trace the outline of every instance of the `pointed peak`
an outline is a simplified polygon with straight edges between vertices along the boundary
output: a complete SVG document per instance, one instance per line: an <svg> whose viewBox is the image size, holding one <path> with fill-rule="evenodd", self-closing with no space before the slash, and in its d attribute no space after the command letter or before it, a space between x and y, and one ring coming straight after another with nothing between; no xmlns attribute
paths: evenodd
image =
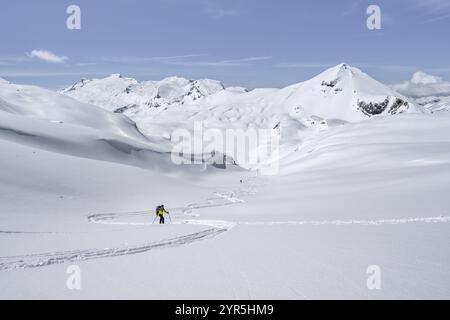
<svg viewBox="0 0 450 320"><path fill-rule="evenodd" d="M87 78L83 78L71 86L60 91L60 92L65 93L76 90L83 87L92 80L85 79Z"/></svg>
<svg viewBox="0 0 450 320"><path fill-rule="evenodd" d="M362 74L361 70L355 67L353 67L346 63L341 63L337 65L328 69L321 73L315 78L317 78L322 81L329 82L337 82L343 79L352 78L354 77Z"/></svg>
<svg viewBox="0 0 450 320"><path fill-rule="evenodd" d="M357 68L350 65L346 63L341 63L329 69L331 70L335 70L337 72L353 71L358 70Z"/></svg>
<svg viewBox="0 0 450 320"><path fill-rule="evenodd" d="M110 81L114 81L127 83L129 82L134 83L138 83L139 81L133 78L127 77L119 73L114 73L102 79L93 79L102 81L103 80Z"/></svg>

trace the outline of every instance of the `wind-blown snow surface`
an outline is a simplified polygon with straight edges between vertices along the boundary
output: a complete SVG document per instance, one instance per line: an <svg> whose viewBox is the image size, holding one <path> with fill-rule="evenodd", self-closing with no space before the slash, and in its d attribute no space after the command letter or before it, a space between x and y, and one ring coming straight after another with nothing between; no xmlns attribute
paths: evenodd
<svg viewBox="0 0 450 320"><path fill-rule="evenodd" d="M234 299L389 298L450 298L450 253L447 249L450 229L449 198L445 196L450 187L450 115L446 113L433 114L413 113L373 117L361 116L368 121L359 121L355 118L330 121L335 115L326 110L322 115L330 125L283 141L279 176L257 176L252 172L211 169L204 171L173 167L162 152L151 152L161 144L154 136L142 137L132 122L125 118L38 88L0 84L0 147L2 151L0 178L0 298L230 298ZM257 113L253 104L242 110L241 118L233 120L234 114L214 116L214 103L201 116L224 126L246 126L251 119L277 123L282 119L293 137L307 126L286 112L288 104L279 104L282 110L271 119L272 111L276 109L274 96L282 90L264 90L264 97L259 97L259 90L237 94L221 90L217 94L232 107L241 95L254 96L268 113ZM70 290L66 287L67 267L74 264L81 267L82 290ZM171 213L172 223L161 226L152 223L154 206L165 203ZM381 269L381 290L368 290L366 268L377 264ZM99 126L84 125L84 119L93 111L98 119ZM110 148L98 139L117 141ZM57 101L47 112L48 100ZM201 99L211 101L219 98L210 96ZM71 109L82 110L73 117ZM68 143L53 143L56 138Z"/></svg>

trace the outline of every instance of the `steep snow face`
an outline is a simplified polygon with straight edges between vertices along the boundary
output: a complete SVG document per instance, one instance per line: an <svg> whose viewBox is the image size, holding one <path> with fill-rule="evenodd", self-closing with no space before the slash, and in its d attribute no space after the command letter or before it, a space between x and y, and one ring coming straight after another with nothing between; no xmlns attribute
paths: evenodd
<svg viewBox="0 0 450 320"><path fill-rule="evenodd" d="M316 116L327 119L339 119L352 122L364 120L376 115L392 115L407 112L421 112L418 108L405 97L397 93L388 87L375 80L360 70L345 64L341 64L320 74L312 79L283 89L267 98L268 103L274 107L278 106L295 118Z"/></svg>
<svg viewBox="0 0 450 320"><path fill-rule="evenodd" d="M225 89L222 83L210 79L192 80L176 77L171 77L158 81L148 81L140 82L131 78L126 78L118 74L114 74L106 78L102 79L86 80L84 79L61 92L83 102L94 104L113 112L126 114L132 117L134 116L150 114L157 114L163 109L174 104L185 104L194 102L204 97L215 93Z"/></svg>

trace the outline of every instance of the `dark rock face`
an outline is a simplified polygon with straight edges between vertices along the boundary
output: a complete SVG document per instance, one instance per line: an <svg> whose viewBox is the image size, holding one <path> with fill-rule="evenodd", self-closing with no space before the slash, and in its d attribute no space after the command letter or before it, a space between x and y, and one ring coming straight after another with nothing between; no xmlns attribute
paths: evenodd
<svg viewBox="0 0 450 320"><path fill-rule="evenodd" d="M90 80L88 80L84 78L78 82L71 86L71 87L64 90L62 92L66 93L69 92L74 91L85 86L88 83L92 81Z"/></svg>
<svg viewBox="0 0 450 320"><path fill-rule="evenodd" d="M389 102L389 98L386 98L383 102L379 103L371 102L367 103L364 101L358 101L358 110L360 110L366 115L370 117L376 115L380 114L384 112L388 106Z"/></svg>
<svg viewBox="0 0 450 320"><path fill-rule="evenodd" d="M116 109L114 112L114 113L118 113L121 114L130 109L137 107L135 104L130 105L126 106Z"/></svg>
<svg viewBox="0 0 450 320"><path fill-rule="evenodd" d="M330 87L332 88L336 86L337 82L337 80L333 80L335 81L322 81L321 85L323 86Z"/></svg>
<svg viewBox="0 0 450 320"><path fill-rule="evenodd" d="M409 108L409 103L399 98L395 98L394 102L389 106L391 100L389 96L382 102L372 102L358 101L358 110L362 111L366 115L370 117L376 115L382 114L384 112L389 108L388 112L389 114L393 114L402 113L403 111L398 112L400 108L403 107Z"/></svg>
<svg viewBox="0 0 450 320"><path fill-rule="evenodd" d="M397 114L399 109L402 107L406 107L407 110L409 107L409 103L399 98L396 98L396 99L390 108L389 113L392 114Z"/></svg>

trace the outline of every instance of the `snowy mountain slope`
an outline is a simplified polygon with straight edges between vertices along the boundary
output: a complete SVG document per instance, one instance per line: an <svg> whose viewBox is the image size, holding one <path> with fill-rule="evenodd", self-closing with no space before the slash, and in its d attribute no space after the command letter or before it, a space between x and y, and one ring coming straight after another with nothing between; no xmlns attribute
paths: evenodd
<svg viewBox="0 0 450 320"><path fill-rule="evenodd" d="M144 136L137 128L135 123L125 116L112 113L95 106L81 103L69 97L51 91L36 87L10 84L3 81L0 85L0 139L58 153L81 157L110 161L128 164L146 168L164 169L169 171L177 168L170 161L169 147L164 148L164 143L156 139L150 139Z"/></svg>
<svg viewBox="0 0 450 320"><path fill-rule="evenodd" d="M422 112L419 108L406 98L357 69L343 63L327 70L310 80L281 89L255 89L249 92L241 88L225 88L221 83L211 80L190 80L172 77L158 82L152 81L142 82L116 75L98 80L85 80L63 91L63 93L81 101L98 105L110 111L123 113L135 121L141 131L148 137L163 144L167 150L171 147L171 136L176 130L183 129L193 132L196 123L201 123L205 129L211 128L224 131L230 129L263 129L272 130L281 136L282 152L288 154L292 151L290 147L300 144L302 140L321 131L350 122L366 120L376 115L394 115L402 113ZM249 168L249 164L239 161L238 165ZM225 147L222 153L230 153Z"/></svg>
<svg viewBox="0 0 450 320"><path fill-rule="evenodd" d="M114 74L104 79L83 80L66 89L61 92L86 103L96 104L110 111L137 116L141 114L145 115L147 111L155 113L172 104L180 104L191 103L201 98L226 89L220 82L208 79L196 80L189 80L177 77L171 77L158 81L150 81L138 82L136 79L126 78L119 74Z"/></svg>
<svg viewBox="0 0 450 320"><path fill-rule="evenodd" d="M450 96L426 96L428 97L423 97L415 99L416 103L424 108L427 112L434 113L442 111L450 111Z"/></svg>
<svg viewBox="0 0 450 320"><path fill-rule="evenodd" d="M222 121L234 122L238 119L243 121L242 125L261 125L265 116L288 114L295 118L308 118L315 116L327 119L339 119L347 121L360 121L375 115L388 115L406 112L420 112L418 108L406 98L380 83L358 69L344 64L340 64L307 81L281 89L256 89L249 92L240 88L225 88L218 82L210 80L188 80L180 78L168 78L158 82L144 82L140 83L135 80L114 75L105 79L84 81L62 92L79 100L98 105L111 111L122 111L135 121L145 130L145 122L151 122L151 118L169 113L171 108L182 107L184 112L198 118L211 120L211 107L214 107L214 115ZM161 106L170 107L160 109ZM165 117L171 119L172 115ZM177 113L181 108L176 108Z"/></svg>
<svg viewBox="0 0 450 320"><path fill-rule="evenodd" d="M267 98L268 103L275 107L280 106L294 118L316 116L327 119L339 119L352 122L364 120L376 115L392 115L407 112L419 112L416 106L405 97L397 93L388 87L375 80L360 70L344 63L325 71L312 79L283 89L273 94Z"/></svg>
<svg viewBox="0 0 450 320"><path fill-rule="evenodd" d="M0 171L1 242L0 251L0 298L50 298L79 299L83 298L226 299L312 299L316 298L361 299L410 299L447 298L450 293L449 251L442 248L448 240L450 199L444 195L450 186L450 117L421 114L403 114L395 117L379 117L322 131L304 143L301 149L283 160L281 175L272 177L255 177L253 173L226 172L204 176L162 176L156 172L109 162L74 157L46 151L0 139L0 148L6 152L1 161L5 170ZM383 290L367 290L367 267L376 264L382 269ZM82 290L66 290L67 267L74 264L82 269ZM168 205L173 223L162 226L152 224L154 204ZM194 242L195 236L222 227L219 234ZM88 217L107 212L102 223L92 223ZM149 272L149 268L164 270L162 277L160 272ZM40 264L40 267L28 268L27 264ZM24 262L25 268L13 269Z"/></svg>
<svg viewBox="0 0 450 320"><path fill-rule="evenodd" d="M104 132L108 132L125 136L139 140L145 139L137 129L134 123L126 117L112 114L100 108L79 102L64 95L59 94L52 91L33 86L18 85L6 83L0 83L0 111L11 114L34 118L53 123L62 123L99 130Z"/></svg>
<svg viewBox="0 0 450 320"><path fill-rule="evenodd" d="M319 90L326 76L292 89L222 90L185 104L174 103L161 112L140 118L139 128L146 128L146 137L142 136L132 121L121 115L39 88L1 83L0 88L0 256L0 298L68 298L244 299L381 298L448 298L450 294L450 251L442 248L448 241L450 200L445 193L450 187L450 114L414 114L411 108L393 117L387 108L377 117L370 117L345 103L355 100L352 94L331 100L339 81L325 93ZM175 169L164 152L171 147L170 136L175 128L192 128L194 121L204 121L206 127L231 128L267 128L281 131L282 143L279 175L262 177L242 170L208 170L202 175L186 166ZM367 290L367 267L375 263L383 269L383 290ZM67 266L74 264L82 269L82 290L67 290ZM163 226L154 224L154 207L164 203L171 213L169 223ZM373 88L352 84L367 96L381 98L390 93L381 86ZM300 91L319 99L316 106L300 114L292 113L292 108L309 102ZM342 103L336 113L325 102ZM340 81L351 84L351 79L345 70ZM340 73L330 71L330 79Z"/></svg>
<svg viewBox="0 0 450 320"><path fill-rule="evenodd" d="M296 150L281 159L281 175L307 170L322 170L337 171L352 166L356 168L362 168L366 172L383 169L384 170L414 170L415 167L424 168L432 165L437 171L440 166L450 166L450 138L449 134L450 126L450 117L447 113L440 117L428 114L403 114L396 117L379 117L371 119L365 122L351 123L325 131L320 132L303 140Z"/></svg>

